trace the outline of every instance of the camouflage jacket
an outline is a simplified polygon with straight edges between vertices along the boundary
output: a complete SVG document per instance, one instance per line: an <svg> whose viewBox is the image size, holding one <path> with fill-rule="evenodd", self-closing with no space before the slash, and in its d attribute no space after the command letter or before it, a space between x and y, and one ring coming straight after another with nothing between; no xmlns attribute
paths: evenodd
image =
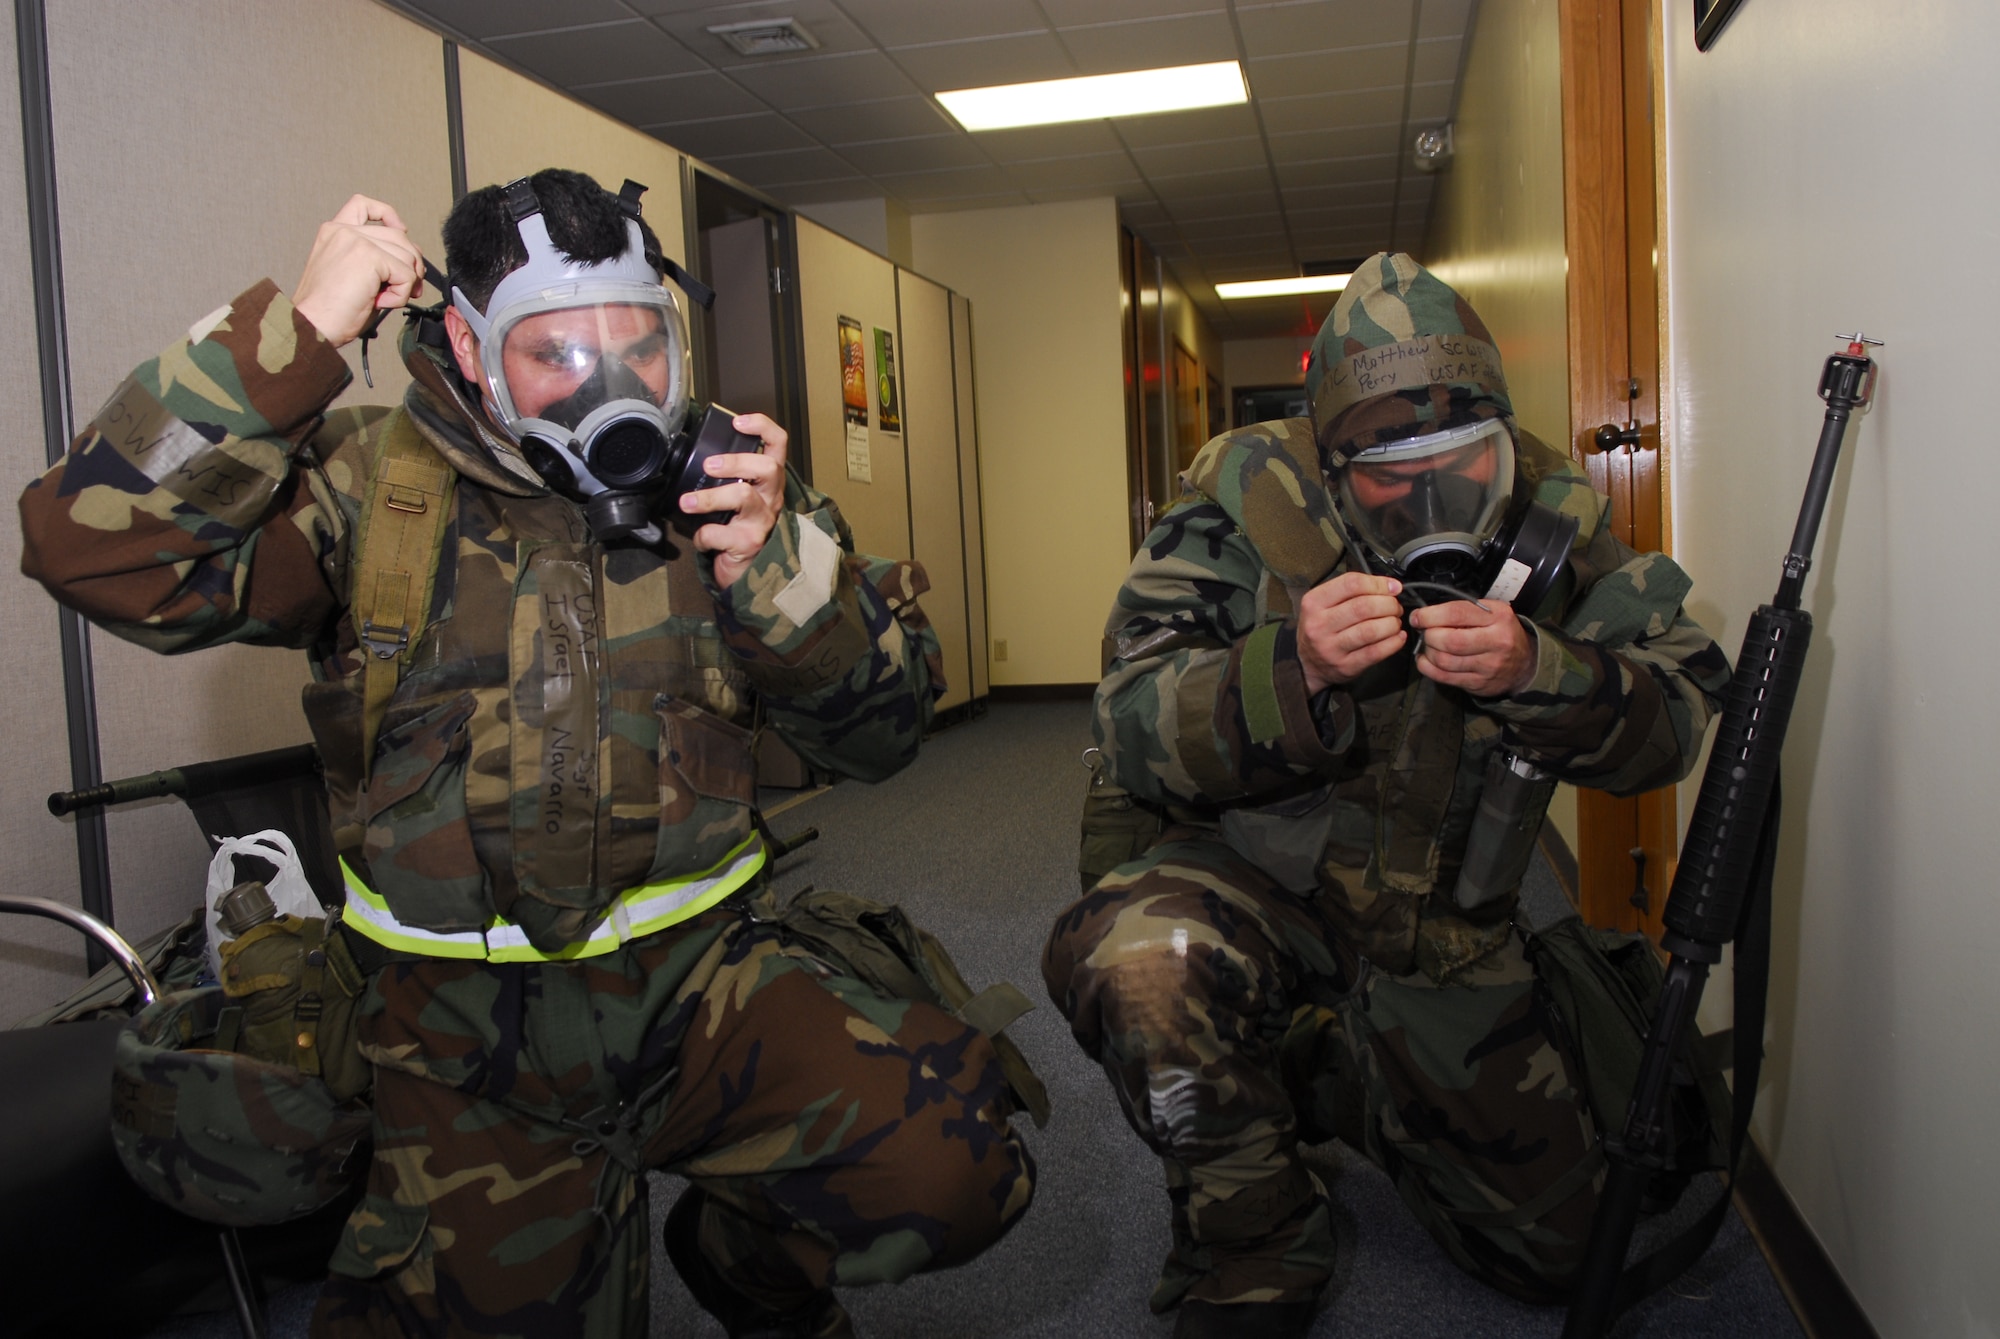
<svg viewBox="0 0 2000 1339"><path fill-rule="evenodd" d="M749 836L754 792L751 733L760 715L815 765L870 780L891 774L912 758L938 692L936 641L913 600L924 586L920 568L854 556L851 536L830 500L789 479L786 511L750 569L726 591L714 586L709 560L680 539L668 554L593 544L577 505L549 492L446 372L445 355L405 335L404 356L416 379L401 408L326 408L351 378L343 359L267 280L250 289L126 379L60 462L23 494L24 571L115 635L168 654L234 641L308 649L313 677L303 702L325 766L337 845L404 924L442 933L480 930L498 913L545 950L581 937L624 888L708 869ZM428 620L414 641L367 768L361 766L361 661L349 608L358 518L380 439L404 413L456 474Z"/></svg>
<svg viewBox="0 0 2000 1339"><path fill-rule="evenodd" d="M1107 624L1107 672L1095 696L1095 730L1113 782L1197 822L1214 822L1231 844L1271 872L1301 862L1332 916L1372 960L1396 972L1420 965L1438 975L1486 952L1504 931L1511 896L1468 925L1449 901L1490 752L1503 741L1564 781L1629 794L1670 783L1688 772L1730 671L1725 655L1680 606L1691 582L1667 556L1635 553L1609 533L1609 506L1568 459L1523 433L1516 467L1539 501L1575 516L1582 525L1565 573L1534 619L1538 666L1529 687L1506 699L1477 699L1419 676L1407 651L1372 669L1354 684L1308 699L1293 613L1305 591L1348 567L1308 419L1253 425L1211 440L1185 474L1183 497L1161 520L1137 553Z"/></svg>

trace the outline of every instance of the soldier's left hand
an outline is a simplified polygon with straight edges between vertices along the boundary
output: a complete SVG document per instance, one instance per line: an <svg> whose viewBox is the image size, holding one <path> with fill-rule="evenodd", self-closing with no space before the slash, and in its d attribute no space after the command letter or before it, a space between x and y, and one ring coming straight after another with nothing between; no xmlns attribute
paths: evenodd
<svg viewBox="0 0 2000 1339"><path fill-rule="evenodd" d="M713 571L717 585L726 589L735 583L767 541L783 505L788 434L763 413L738 415L731 424L737 432L757 437L763 442L762 454L722 454L705 461L707 475L732 481L682 496L681 506L690 513L735 512L726 524L713 523L701 526L694 534L695 548L714 553Z"/></svg>
<svg viewBox="0 0 2000 1339"><path fill-rule="evenodd" d="M1409 625L1422 634L1423 643L1415 663L1419 672L1438 683L1459 688L1478 697L1502 697L1524 689L1536 670L1536 645L1509 603L1489 601L1484 609L1470 600L1455 600L1412 610Z"/></svg>

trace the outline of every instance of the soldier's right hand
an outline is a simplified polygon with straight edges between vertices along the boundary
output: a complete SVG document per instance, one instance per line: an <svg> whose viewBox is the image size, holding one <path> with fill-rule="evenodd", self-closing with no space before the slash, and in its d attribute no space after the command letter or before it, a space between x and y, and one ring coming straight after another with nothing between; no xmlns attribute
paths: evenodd
<svg viewBox="0 0 2000 1339"><path fill-rule="evenodd" d="M338 348L355 339L378 310L399 307L416 298L422 290L423 262L421 252L408 236L406 227L392 206L357 194L320 228L292 298L294 307L312 323L327 341Z"/></svg>
<svg viewBox="0 0 2000 1339"><path fill-rule="evenodd" d="M1370 667L1398 653L1407 640L1402 608L1396 597L1402 585L1394 579L1357 572L1345 572L1309 590L1302 599L1298 617L1298 646L1309 694L1353 681Z"/></svg>

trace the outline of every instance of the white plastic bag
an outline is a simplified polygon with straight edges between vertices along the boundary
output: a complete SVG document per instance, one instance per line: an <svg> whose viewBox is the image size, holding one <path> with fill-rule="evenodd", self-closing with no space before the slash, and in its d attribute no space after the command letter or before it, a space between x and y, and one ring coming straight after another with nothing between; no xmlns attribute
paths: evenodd
<svg viewBox="0 0 2000 1339"><path fill-rule="evenodd" d="M276 867L276 873L266 881L266 889L279 916L319 917L325 913L305 876L302 863L290 838L279 829L267 829L244 837L214 837L219 844L208 869L206 897L207 962L214 979L221 980L221 965L219 951L223 937L219 925L218 901L240 882L233 858L240 854L258 857Z"/></svg>

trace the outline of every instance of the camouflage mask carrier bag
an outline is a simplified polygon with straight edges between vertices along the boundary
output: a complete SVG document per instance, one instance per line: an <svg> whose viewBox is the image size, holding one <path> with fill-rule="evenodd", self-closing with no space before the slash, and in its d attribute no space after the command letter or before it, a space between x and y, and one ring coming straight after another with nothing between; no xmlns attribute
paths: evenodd
<svg viewBox="0 0 2000 1339"><path fill-rule="evenodd" d="M356 1153L368 1136L370 1068L357 1049L352 1021L366 978L326 919L285 916L258 926L223 947L223 984L164 996L137 1014L119 1034L114 1057L111 1134L118 1154L132 1180L158 1201L204 1221L238 1227L277 1224L309 1214L338 1198L367 1163Z"/></svg>

